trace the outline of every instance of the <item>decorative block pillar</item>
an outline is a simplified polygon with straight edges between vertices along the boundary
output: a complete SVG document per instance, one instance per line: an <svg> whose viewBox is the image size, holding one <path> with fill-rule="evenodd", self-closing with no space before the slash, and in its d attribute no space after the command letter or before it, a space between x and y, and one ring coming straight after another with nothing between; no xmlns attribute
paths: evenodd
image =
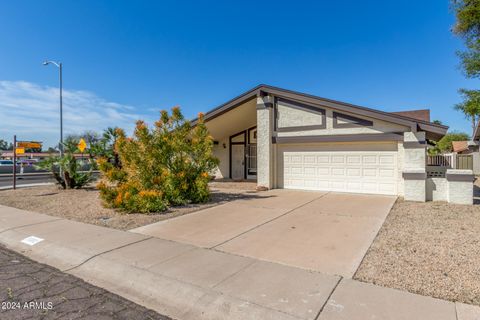
<svg viewBox="0 0 480 320"><path fill-rule="evenodd" d="M464 170L448 169L446 172L446 178L448 182L448 202L456 204L465 204L469 205L473 204L473 183L475 178L472 170Z"/></svg>
<svg viewBox="0 0 480 320"><path fill-rule="evenodd" d="M426 180L427 176L426 169L426 147L425 132L405 132L403 144L404 152L404 167L402 175L404 182L404 200L426 202Z"/></svg>
<svg viewBox="0 0 480 320"><path fill-rule="evenodd" d="M271 189L273 186L273 148L272 144L273 126L273 97L260 92L257 98L257 189Z"/></svg>

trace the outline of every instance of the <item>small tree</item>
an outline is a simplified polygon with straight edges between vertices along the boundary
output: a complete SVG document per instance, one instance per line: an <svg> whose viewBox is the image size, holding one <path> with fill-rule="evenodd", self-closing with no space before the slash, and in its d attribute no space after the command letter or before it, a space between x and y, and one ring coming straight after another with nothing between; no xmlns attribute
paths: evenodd
<svg viewBox="0 0 480 320"><path fill-rule="evenodd" d="M185 120L179 108L175 107L170 115L167 111L162 111L159 119L152 130L142 121L137 122L133 137L127 138L122 130L116 129L118 136L115 145L116 150L122 167L115 167L113 163L104 158L99 160L99 167L103 174L103 179L98 185L102 199L107 206L121 209L130 212L152 212L165 210L168 206L204 202L208 200L210 195L208 184L210 178L209 174L219 162L212 156L213 141L203 121L203 117L200 113L196 126L192 127L190 123Z"/></svg>
<svg viewBox="0 0 480 320"><path fill-rule="evenodd" d="M63 144L64 148L64 154L62 157L58 156L51 156L37 164L37 167L41 169L48 170L52 173L58 184L64 189L68 189L81 188L91 181L93 166L94 163L90 160L90 168L88 172L81 172L83 165L76 160L75 153L79 152L77 145L78 145L78 140L70 139Z"/></svg>
<svg viewBox="0 0 480 320"><path fill-rule="evenodd" d="M455 132L448 133L437 142L436 147L440 153L445 153L452 152L453 148L452 143L452 141L464 141L469 140L469 135L466 133L461 132L457 132L453 131Z"/></svg>
<svg viewBox="0 0 480 320"><path fill-rule="evenodd" d="M472 129L472 135L475 130L476 125L480 114L480 90L474 90L460 89L459 92L463 98L463 102L460 103L454 106L455 109L464 113L465 117L471 121Z"/></svg>

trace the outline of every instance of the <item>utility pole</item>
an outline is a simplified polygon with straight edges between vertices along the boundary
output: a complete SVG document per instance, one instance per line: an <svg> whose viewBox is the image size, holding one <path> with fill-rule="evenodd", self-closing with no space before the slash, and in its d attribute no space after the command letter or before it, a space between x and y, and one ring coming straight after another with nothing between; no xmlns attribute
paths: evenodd
<svg viewBox="0 0 480 320"><path fill-rule="evenodd" d="M16 139L16 135L14 135L13 142L13 188L15 191L16 187L16 147L17 143Z"/></svg>

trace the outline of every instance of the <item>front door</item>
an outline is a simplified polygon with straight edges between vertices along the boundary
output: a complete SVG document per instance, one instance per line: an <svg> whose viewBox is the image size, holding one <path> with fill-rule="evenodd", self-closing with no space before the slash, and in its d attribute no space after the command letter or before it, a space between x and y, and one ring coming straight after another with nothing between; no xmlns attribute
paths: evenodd
<svg viewBox="0 0 480 320"><path fill-rule="evenodd" d="M245 146L242 144L233 144L232 146L231 144L232 152L232 179L244 179L245 167Z"/></svg>

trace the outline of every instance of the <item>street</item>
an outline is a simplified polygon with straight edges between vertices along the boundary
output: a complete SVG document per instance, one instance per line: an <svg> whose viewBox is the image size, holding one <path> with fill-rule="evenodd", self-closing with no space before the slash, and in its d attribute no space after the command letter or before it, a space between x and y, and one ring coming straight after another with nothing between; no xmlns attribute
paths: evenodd
<svg viewBox="0 0 480 320"><path fill-rule="evenodd" d="M50 173L41 173L39 174L27 174L25 175L17 174L17 185L22 185L40 183L51 183L55 181ZM13 176L11 175L0 175L0 188L5 187L12 186L13 184Z"/></svg>
<svg viewBox="0 0 480 320"><path fill-rule="evenodd" d="M32 184L43 183L54 183L55 181L50 173L31 173L27 174L17 174L17 186ZM13 176L10 174L0 174L0 188L5 188L13 185ZM93 175L97 175L99 173L94 172Z"/></svg>

